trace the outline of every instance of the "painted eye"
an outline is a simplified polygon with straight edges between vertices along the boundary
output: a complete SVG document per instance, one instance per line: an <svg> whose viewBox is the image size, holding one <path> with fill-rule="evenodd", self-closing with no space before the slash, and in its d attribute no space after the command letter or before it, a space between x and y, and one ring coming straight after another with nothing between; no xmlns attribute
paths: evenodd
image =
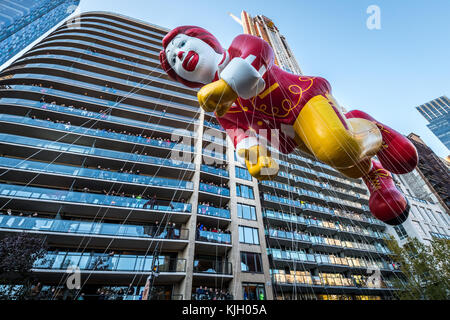
<svg viewBox="0 0 450 320"><path fill-rule="evenodd" d="M172 64L175 64L176 62L176 58L174 55L172 58Z"/></svg>
<svg viewBox="0 0 450 320"><path fill-rule="evenodd" d="M184 40L180 42L179 47L182 47L186 44L186 40Z"/></svg>

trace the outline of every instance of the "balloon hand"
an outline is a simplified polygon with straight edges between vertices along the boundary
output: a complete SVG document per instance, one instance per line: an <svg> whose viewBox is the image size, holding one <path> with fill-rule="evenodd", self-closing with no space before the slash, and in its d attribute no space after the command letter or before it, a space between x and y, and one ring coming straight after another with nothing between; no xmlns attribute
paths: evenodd
<svg viewBox="0 0 450 320"><path fill-rule="evenodd" d="M221 117L225 114L234 102L238 97L238 96L232 89L224 80L221 79L211 83L204 86L198 91L197 96L200 106L207 112L216 112L217 116Z"/></svg>

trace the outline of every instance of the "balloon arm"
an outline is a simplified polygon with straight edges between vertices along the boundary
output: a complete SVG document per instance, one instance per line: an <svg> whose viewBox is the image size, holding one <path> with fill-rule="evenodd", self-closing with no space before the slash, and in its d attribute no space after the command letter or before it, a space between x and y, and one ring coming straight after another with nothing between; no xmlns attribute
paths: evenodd
<svg viewBox="0 0 450 320"><path fill-rule="evenodd" d="M249 99L257 95L263 91L265 87L265 82L262 76L252 65L250 61L256 57L250 56L245 59L239 57L233 58L220 74L220 78L224 80L233 90L238 96L244 99Z"/></svg>

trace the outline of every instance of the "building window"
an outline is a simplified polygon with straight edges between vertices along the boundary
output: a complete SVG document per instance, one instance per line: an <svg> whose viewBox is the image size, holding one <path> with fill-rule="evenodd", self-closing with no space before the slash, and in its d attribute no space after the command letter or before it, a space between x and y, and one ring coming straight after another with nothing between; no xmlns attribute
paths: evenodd
<svg viewBox="0 0 450 320"><path fill-rule="evenodd" d="M260 283L242 283L243 293L243 300L264 300L266 299L265 295L265 291L264 284Z"/></svg>
<svg viewBox="0 0 450 320"><path fill-rule="evenodd" d="M246 168L245 169L240 167L235 167L236 177L242 179L250 181L252 181L252 177Z"/></svg>
<svg viewBox="0 0 450 320"><path fill-rule="evenodd" d="M238 203L237 205L238 217L243 219L252 220L257 220L256 215L256 209L254 206Z"/></svg>
<svg viewBox="0 0 450 320"><path fill-rule="evenodd" d="M239 226L239 241L242 243L259 245L259 238L258 229L249 227Z"/></svg>
<svg viewBox="0 0 450 320"><path fill-rule="evenodd" d="M395 228L394 229L401 240L405 239L409 236L408 235L406 231L402 225L397 225L393 227Z"/></svg>
<svg viewBox="0 0 450 320"><path fill-rule="evenodd" d="M249 186L238 184L236 184L236 188L237 196L250 199L254 199L254 197L253 188Z"/></svg>
<svg viewBox="0 0 450 320"><path fill-rule="evenodd" d="M261 256L259 253L241 252L241 271L245 272L262 273L262 267Z"/></svg>

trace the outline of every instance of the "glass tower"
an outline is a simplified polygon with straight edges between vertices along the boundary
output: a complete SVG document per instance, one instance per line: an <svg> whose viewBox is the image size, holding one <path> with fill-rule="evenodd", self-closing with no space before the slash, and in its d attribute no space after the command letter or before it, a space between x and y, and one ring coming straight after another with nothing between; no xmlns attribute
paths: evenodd
<svg viewBox="0 0 450 320"><path fill-rule="evenodd" d="M351 298L360 299L391 297L390 279L399 275L389 260L383 240L385 225L369 217L366 190L361 181L345 179L332 169L301 154L280 157L282 169L277 180L258 184L236 160L232 143L213 115L199 108L195 91L169 79L160 67L158 58L162 40L168 29L112 13L90 12L75 19L76 29L69 23L60 26L0 74L0 234L12 234L25 231L45 235L49 248L47 258L36 262L32 271L43 285L41 298L53 298L60 292L66 292L66 296L84 294L86 299L96 299L102 295L108 299L138 299L148 282L151 299L200 299L215 296L221 299L266 299L297 298L316 299ZM81 274L81 291L67 292L64 281L70 266L79 267ZM374 285L367 281L367 268L379 270L382 281ZM200 286L213 289L208 295Z"/></svg>
<svg viewBox="0 0 450 320"><path fill-rule="evenodd" d="M419 112L429 123L427 126L442 143L450 150L450 100L446 96L442 96L417 107L416 108Z"/></svg>
<svg viewBox="0 0 450 320"><path fill-rule="evenodd" d="M0 2L0 47L2 48L0 54L0 66L31 43L71 14L79 4L79 0L5 0Z"/></svg>

